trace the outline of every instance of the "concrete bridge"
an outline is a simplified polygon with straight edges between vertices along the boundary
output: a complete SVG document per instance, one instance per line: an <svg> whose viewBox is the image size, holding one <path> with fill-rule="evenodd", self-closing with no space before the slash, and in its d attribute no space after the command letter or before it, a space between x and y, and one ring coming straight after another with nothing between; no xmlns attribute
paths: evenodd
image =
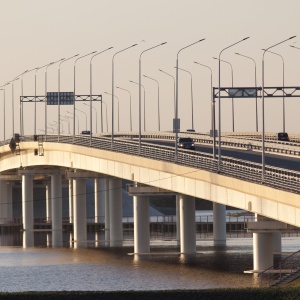
<svg viewBox="0 0 300 300"><path fill-rule="evenodd" d="M266 165L265 181L261 183L261 167L259 163L223 156L221 170L218 170L218 161L210 154L196 151L180 150L175 162L174 146L156 144L157 140L174 141L174 135L170 133L143 134L143 138L148 140L140 146L133 133L116 136L112 145L110 136L73 136L67 135L25 136L12 147L9 141L4 142L0 148L0 174L1 205L0 216L1 220L10 220L12 216L12 200L11 185L5 184L10 181L22 181L23 247L33 246L33 182L37 179L45 181L47 194L47 217L52 223L52 247L60 246L62 242L62 181L67 180L69 184L69 220L73 223L74 239L74 247L85 247L87 239L86 212L86 178L95 178L95 221L104 211L105 221L105 239L111 247L122 246L123 235L122 230L122 208L121 179L133 181L128 193L134 196L134 252L138 254L150 252L149 223L149 196L165 193L176 194L177 216L177 228L181 254L196 253L195 216L195 197L212 201L214 210L214 245L226 245L226 205L249 211L257 214L257 222L248 224L248 229L253 232L253 254L254 270L261 271L273 265L273 252L281 250L281 231L290 230L291 226L300 227L300 172ZM230 147L234 151L239 149L260 151L259 137L232 136L223 139L224 147ZM299 155L300 149L296 144L278 144L269 142L266 146L267 151L290 157ZM211 144L212 139L204 135L192 135L197 143Z"/></svg>

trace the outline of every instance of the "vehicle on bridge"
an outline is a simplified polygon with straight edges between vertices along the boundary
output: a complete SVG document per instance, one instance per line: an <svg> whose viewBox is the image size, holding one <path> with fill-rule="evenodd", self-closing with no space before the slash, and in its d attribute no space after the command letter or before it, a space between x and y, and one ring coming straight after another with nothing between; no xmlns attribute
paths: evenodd
<svg viewBox="0 0 300 300"><path fill-rule="evenodd" d="M283 132L279 132L277 135L277 139L281 141L290 141L288 134L289 133Z"/></svg>
<svg viewBox="0 0 300 300"><path fill-rule="evenodd" d="M180 148L195 150L195 144L192 138L184 137L179 137L177 140L177 146Z"/></svg>

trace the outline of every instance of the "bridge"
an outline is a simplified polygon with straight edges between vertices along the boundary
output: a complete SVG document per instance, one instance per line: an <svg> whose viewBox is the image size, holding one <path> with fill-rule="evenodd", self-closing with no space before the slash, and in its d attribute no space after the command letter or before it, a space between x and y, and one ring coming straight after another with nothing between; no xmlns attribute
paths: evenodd
<svg viewBox="0 0 300 300"><path fill-rule="evenodd" d="M113 143L109 134L88 136L82 135L48 135L26 136L2 142L0 148L0 219L10 223L12 219L12 197L11 186L5 183L11 181L22 181L22 201L23 247L33 246L33 184L34 180L42 180L47 185L47 219L51 221L52 229L52 247L61 246L62 236L62 181L67 180L69 187L69 220L73 225L74 247L85 247L87 243L86 198L86 178L95 179L95 223L100 215L100 211L104 209L105 221L105 239L113 247L122 246L123 235L122 228L122 179L130 180L133 184L127 188L134 200L134 253L139 254L150 252L149 224L149 199L152 195L165 194L176 194L177 229L181 253L185 254L196 253L195 220L195 197L213 201L214 221L214 245L226 245L226 205L257 214L256 222L249 222L247 226L249 231L253 231L253 259L254 271L261 271L273 265L273 252L281 251L281 232L297 229L300 225L300 168L299 159L300 151L299 142L296 137L289 142L276 141L272 135L266 135L265 150L270 161L266 166L264 179L262 182L262 168L259 159L262 147L261 138L259 133L249 134L223 133L221 144L223 153L220 169L218 159L212 156L213 139L206 134L186 133L179 133L179 136L192 136L196 143L196 151L180 150L175 157L175 134L166 132L143 133L141 145L138 140L138 134L130 133L116 134Z"/></svg>

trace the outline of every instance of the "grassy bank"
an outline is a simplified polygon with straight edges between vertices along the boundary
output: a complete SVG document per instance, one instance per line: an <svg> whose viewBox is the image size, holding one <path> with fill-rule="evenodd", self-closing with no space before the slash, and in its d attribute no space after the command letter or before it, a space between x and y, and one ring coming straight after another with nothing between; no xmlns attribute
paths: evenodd
<svg viewBox="0 0 300 300"><path fill-rule="evenodd" d="M256 289L252 288L246 289L227 289L205 290L188 290L166 291L127 291L99 292L84 292L80 291L64 292L35 292L13 293L0 293L0 299L24 299L29 300L46 299L79 300L77 299L84 300L106 299L113 300L117 299L144 300L148 300L152 299L159 300L188 300L198 299L217 300L235 299L264 300L274 300L278 299L283 300L296 300L300 299L300 288L296 287L291 288L266 288L262 289L258 288Z"/></svg>

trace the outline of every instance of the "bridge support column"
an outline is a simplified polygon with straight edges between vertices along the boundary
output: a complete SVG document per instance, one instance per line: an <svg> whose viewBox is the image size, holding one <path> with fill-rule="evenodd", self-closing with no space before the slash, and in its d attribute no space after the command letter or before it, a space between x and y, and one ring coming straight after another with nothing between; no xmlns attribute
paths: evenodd
<svg viewBox="0 0 300 300"><path fill-rule="evenodd" d="M177 193L176 198L176 234L177 246L180 246L180 197Z"/></svg>
<svg viewBox="0 0 300 300"><path fill-rule="evenodd" d="M107 178L103 180L104 186L104 193L105 211L105 236L106 246L109 246L110 244L110 211L109 192L109 179Z"/></svg>
<svg viewBox="0 0 300 300"><path fill-rule="evenodd" d="M68 190L69 188L69 222L70 224L73 223L73 212L74 214L73 205L74 201L73 192L73 179L69 179L68 182L69 180Z"/></svg>
<svg viewBox="0 0 300 300"><path fill-rule="evenodd" d="M134 229L134 254L146 253L150 253L150 240L149 217L149 196L133 196Z"/></svg>
<svg viewBox="0 0 300 300"><path fill-rule="evenodd" d="M282 249L281 232L273 232L273 251L276 252L281 252L282 250Z"/></svg>
<svg viewBox="0 0 300 300"><path fill-rule="evenodd" d="M0 180L0 224L3 223L3 224L7 222L12 220L13 215L12 214L12 184L11 182L7 182L3 180Z"/></svg>
<svg viewBox="0 0 300 300"><path fill-rule="evenodd" d="M73 205L74 211L73 220L74 226L73 224L74 238L74 248L83 248L87 246L87 232L86 209L86 179L74 179L73 186L74 188L73 193L74 201Z"/></svg>
<svg viewBox="0 0 300 300"><path fill-rule="evenodd" d="M52 198L51 193L51 182L47 182L45 186L46 192L46 222L49 224L52 218L52 206L51 202Z"/></svg>
<svg viewBox="0 0 300 300"><path fill-rule="evenodd" d="M262 271L272 266L273 264L273 233L253 233L253 258L254 270L258 271Z"/></svg>
<svg viewBox="0 0 300 300"><path fill-rule="evenodd" d="M196 241L195 220L195 198L190 196L184 195L180 195L180 250L182 254L196 253Z"/></svg>
<svg viewBox="0 0 300 300"><path fill-rule="evenodd" d="M122 212L122 180L117 178L113 178L109 179L109 192L110 214L110 246L113 247L119 247L123 245L123 235Z"/></svg>
<svg viewBox="0 0 300 300"><path fill-rule="evenodd" d="M104 179L95 178L94 181L94 185L95 203L95 223L99 223L103 222L103 218L105 209L104 196Z"/></svg>
<svg viewBox="0 0 300 300"><path fill-rule="evenodd" d="M34 246L33 229L34 220L33 207L33 175L22 175L22 207L23 229L23 248L32 247Z"/></svg>
<svg viewBox="0 0 300 300"><path fill-rule="evenodd" d="M217 246L226 246L226 206L221 204L215 203L213 203L213 227L214 245Z"/></svg>
<svg viewBox="0 0 300 300"><path fill-rule="evenodd" d="M55 175L51 175L51 193L52 197L51 202L52 227L52 247L61 247L62 245L62 176L59 174L53 174Z"/></svg>

